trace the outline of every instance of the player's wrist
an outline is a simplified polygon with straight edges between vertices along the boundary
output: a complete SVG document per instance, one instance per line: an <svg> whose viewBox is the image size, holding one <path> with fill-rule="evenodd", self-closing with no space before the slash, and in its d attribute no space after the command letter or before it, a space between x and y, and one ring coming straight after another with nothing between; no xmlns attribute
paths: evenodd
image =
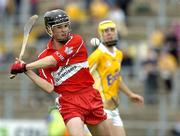
<svg viewBox="0 0 180 136"><path fill-rule="evenodd" d="M26 65L28 64L24 63L23 66L23 72L27 72L27 70Z"/></svg>

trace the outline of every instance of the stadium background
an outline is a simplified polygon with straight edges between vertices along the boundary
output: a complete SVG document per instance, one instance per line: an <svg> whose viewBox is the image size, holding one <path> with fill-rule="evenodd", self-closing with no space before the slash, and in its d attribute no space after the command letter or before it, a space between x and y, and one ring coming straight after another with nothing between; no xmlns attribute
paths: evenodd
<svg viewBox="0 0 180 136"><path fill-rule="evenodd" d="M124 57L122 73L123 77L132 90L144 96L145 98L145 104L142 108L129 102L126 96L120 93L121 103L119 107L126 131L128 136L175 136L180 130L180 72L179 68L180 46L180 0L116 0L100 0L13 0L0 0L0 136L17 136L46 136L47 119L49 111L54 104L54 98L57 94L46 94L38 88L24 75L18 76L13 80L9 80L9 66L19 54L21 46L23 33L23 27L29 16L34 14L38 14L39 18L34 27L29 37L27 49L25 52L24 61L29 62L36 59L38 53L43 50L48 38L45 32L43 21L43 13L48 10L56 8L60 8L66 10L71 17L72 27L72 32L81 34L86 42L89 53L93 52L93 48L90 44L90 39L97 36L97 26L98 22L104 19L109 18L113 20L118 24L118 28L120 32L120 43L118 47L122 49L124 53Z"/></svg>

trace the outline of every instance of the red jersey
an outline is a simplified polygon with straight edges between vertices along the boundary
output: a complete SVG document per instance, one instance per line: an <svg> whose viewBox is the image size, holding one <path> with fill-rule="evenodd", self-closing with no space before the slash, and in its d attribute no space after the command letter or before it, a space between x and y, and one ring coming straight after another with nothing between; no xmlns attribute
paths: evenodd
<svg viewBox="0 0 180 136"><path fill-rule="evenodd" d="M84 41L82 40L81 36L74 34L72 34L67 42L58 50L54 49L53 46L53 39L49 40L47 47L38 57L38 59L41 59L47 56L48 56L52 55L57 61L58 62L56 67L54 67L39 69L39 73L42 78L46 80L50 83L54 85L54 91L58 93L61 93L65 91L72 92L74 92L93 85L94 81L89 71L89 68L87 58L88 56Z"/></svg>

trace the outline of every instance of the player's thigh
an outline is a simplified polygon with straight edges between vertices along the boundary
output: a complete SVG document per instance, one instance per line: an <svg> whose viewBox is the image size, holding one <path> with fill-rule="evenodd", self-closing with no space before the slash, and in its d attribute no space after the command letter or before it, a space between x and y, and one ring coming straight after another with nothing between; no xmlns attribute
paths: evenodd
<svg viewBox="0 0 180 136"><path fill-rule="evenodd" d="M126 136L125 131L123 126L116 126L112 125L111 128L111 130L112 136Z"/></svg>
<svg viewBox="0 0 180 136"><path fill-rule="evenodd" d="M83 136L83 128L84 124L80 117L76 117L72 118L68 121L66 125L70 134L70 136Z"/></svg>
<svg viewBox="0 0 180 136"><path fill-rule="evenodd" d="M112 123L111 120L105 120L100 123L96 125L87 125L88 128L92 135L93 136L111 136L111 132L110 128Z"/></svg>

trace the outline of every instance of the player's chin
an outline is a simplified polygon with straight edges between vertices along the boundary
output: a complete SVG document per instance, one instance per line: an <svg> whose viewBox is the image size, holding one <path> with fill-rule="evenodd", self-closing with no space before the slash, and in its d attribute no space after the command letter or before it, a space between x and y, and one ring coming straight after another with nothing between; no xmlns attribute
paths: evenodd
<svg viewBox="0 0 180 136"><path fill-rule="evenodd" d="M58 38L61 40L65 40L68 39L68 35L62 35Z"/></svg>
<svg viewBox="0 0 180 136"><path fill-rule="evenodd" d="M60 42L67 41L67 37L63 36L59 37L55 39Z"/></svg>

